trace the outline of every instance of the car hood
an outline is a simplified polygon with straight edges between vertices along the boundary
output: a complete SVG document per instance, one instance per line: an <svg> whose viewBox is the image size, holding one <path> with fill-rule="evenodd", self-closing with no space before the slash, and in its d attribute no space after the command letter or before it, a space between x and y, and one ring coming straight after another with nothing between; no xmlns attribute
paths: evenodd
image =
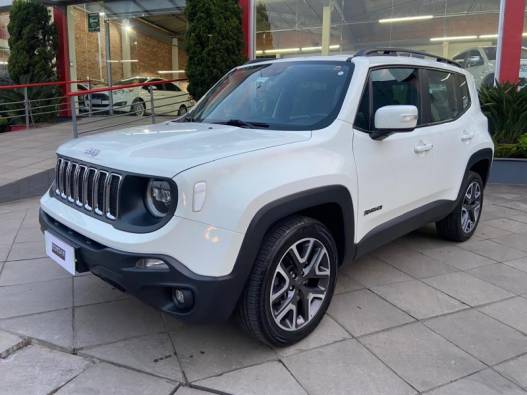
<svg viewBox="0 0 527 395"><path fill-rule="evenodd" d="M161 124L136 127L122 130L93 135L72 140L59 147L58 154L101 166L134 173L171 177L184 170L223 158L252 151L309 140L311 136L311 131L283 131L256 129L248 129L225 125L198 123L165 122Z"/></svg>

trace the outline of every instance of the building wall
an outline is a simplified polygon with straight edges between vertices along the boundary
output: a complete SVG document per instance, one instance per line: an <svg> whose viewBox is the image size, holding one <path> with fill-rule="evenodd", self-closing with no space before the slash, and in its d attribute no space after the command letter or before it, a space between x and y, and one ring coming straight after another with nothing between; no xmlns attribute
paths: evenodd
<svg viewBox="0 0 527 395"><path fill-rule="evenodd" d="M137 59L140 61L132 64L133 75L157 75L157 71L164 70L172 70L172 48L171 44L165 43L143 34L137 33L131 40L132 51L131 52L133 59Z"/></svg>

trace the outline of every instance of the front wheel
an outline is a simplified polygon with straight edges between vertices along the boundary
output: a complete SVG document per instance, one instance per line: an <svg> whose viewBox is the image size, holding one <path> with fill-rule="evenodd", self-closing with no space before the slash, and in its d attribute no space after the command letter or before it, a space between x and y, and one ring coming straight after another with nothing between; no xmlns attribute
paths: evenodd
<svg viewBox="0 0 527 395"><path fill-rule="evenodd" d="M483 202L483 182L480 175L471 171L462 186L462 194L460 199L454 210L445 218L436 223L436 228L439 234L445 239L460 242L468 240L474 234L480 219Z"/></svg>
<svg viewBox="0 0 527 395"><path fill-rule="evenodd" d="M243 327L249 334L266 343L275 346L286 346L297 342L307 336L316 328L326 311L333 295L337 270L337 249L332 235L322 223L307 217L293 217L277 225L266 235L238 307L238 316Z"/></svg>
<svg viewBox="0 0 527 395"><path fill-rule="evenodd" d="M178 111L178 116L181 116L187 113L187 107L185 105L181 105Z"/></svg>

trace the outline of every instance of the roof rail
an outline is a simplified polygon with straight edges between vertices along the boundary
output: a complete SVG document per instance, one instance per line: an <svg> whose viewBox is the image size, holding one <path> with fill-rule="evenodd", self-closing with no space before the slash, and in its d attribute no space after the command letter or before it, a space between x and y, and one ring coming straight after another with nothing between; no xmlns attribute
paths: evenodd
<svg viewBox="0 0 527 395"><path fill-rule="evenodd" d="M400 48L372 48L368 49L362 49L358 51L351 57L347 60L351 60L353 57L362 56L403 56L423 58L431 58L439 62L440 62L456 66L461 68L460 64L452 60L424 52L415 50Z"/></svg>

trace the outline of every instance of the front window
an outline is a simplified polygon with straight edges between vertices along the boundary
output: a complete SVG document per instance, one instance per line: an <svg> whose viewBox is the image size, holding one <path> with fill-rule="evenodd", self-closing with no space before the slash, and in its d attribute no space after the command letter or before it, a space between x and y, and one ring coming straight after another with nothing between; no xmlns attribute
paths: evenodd
<svg viewBox="0 0 527 395"><path fill-rule="evenodd" d="M330 62L314 61L312 62L283 62L268 64L259 64L234 70L223 78L200 102L190 116L192 121L201 122L227 124L244 127L284 130L311 130L326 127L336 118L342 104L353 70L353 64L348 62Z"/></svg>

